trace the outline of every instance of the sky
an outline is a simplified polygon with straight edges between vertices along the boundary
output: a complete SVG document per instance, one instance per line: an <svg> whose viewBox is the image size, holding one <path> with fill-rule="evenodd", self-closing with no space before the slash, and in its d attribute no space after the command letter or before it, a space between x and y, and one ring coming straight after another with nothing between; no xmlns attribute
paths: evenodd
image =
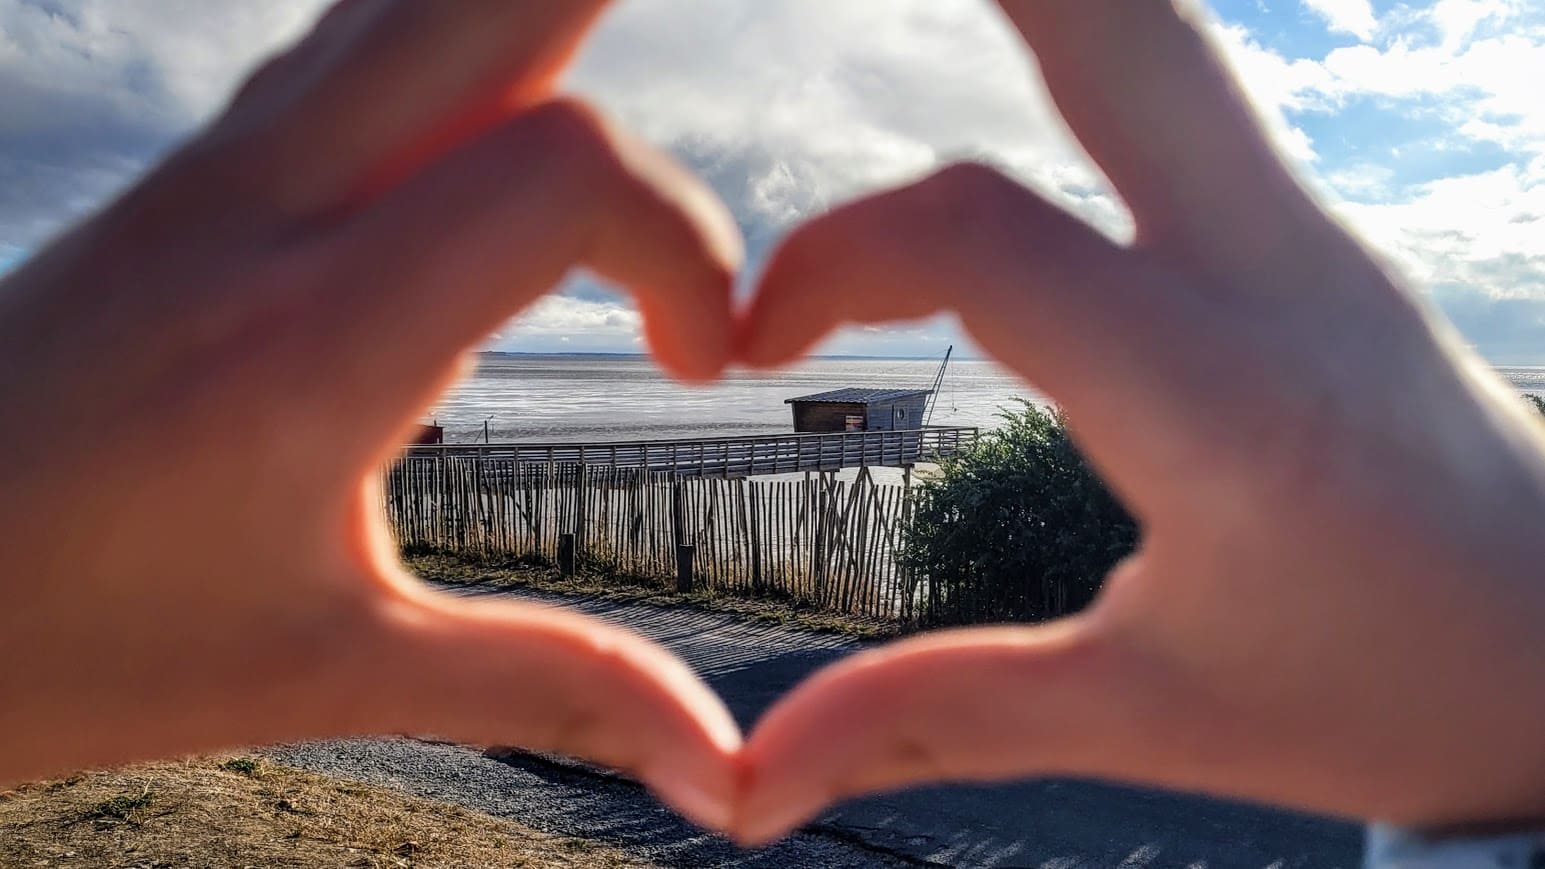
<svg viewBox="0 0 1545 869"><path fill-rule="evenodd" d="M593 99L701 174L726 201L748 239L750 275L787 228L852 196L907 181L961 157L989 160L1119 239L1131 230L1127 214L1053 112L1031 61L986 0L621 0L588 45L565 87ZM1498 364L1545 364L1545 45L1545 3L1538 0L1214 0L1210 27L1277 145L1325 205L1407 278L1485 357ZM0 0L0 274L123 189L160 154L212 115L257 59L297 38L325 5L321 0ZM625 298L580 275L499 330L488 346L502 351L640 351L639 317ZM843 330L823 352L930 356L960 338L953 320Z"/></svg>

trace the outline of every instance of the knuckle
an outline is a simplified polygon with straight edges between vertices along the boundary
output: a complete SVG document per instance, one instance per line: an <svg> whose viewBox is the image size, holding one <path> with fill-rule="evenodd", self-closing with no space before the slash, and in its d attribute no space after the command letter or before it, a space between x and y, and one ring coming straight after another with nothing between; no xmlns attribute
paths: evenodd
<svg viewBox="0 0 1545 869"><path fill-rule="evenodd" d="M986 197L1000 196L1007 192L1021 190L1020 185L1011 179L1000 170L988 164L976 161L965 161L952 164L938 171L924 182L925 189L945 202L960 205L968 205L979 202Z"/></svg>
<svg viewBox="0 0 1545 869"><path fill-rule="evenodd" d="M902 733L893 738L882 753L881 767L893 771L897 778L908 781L941 781L950 779L959 773L944 758L928 736Z"/></svg>
<svg viewBox="0 0 1545 869"><path fill-rule="evenodd" d="M535 742L539 746L571 756L586 757L620 766L621 761L606 728L603 714L589 700L569 696L563 700L564 705L549 718L544 732L536 737Z"/></svg>
<svg viewBox="0 0 1545 869"><path fill-rule="evenodd" d="M166 160L153 176L155 184L153 198L140 204L162 213L174 213L197 225L199 231L228 230L238 233L249 232L272 224L280 216L274 207L271 189L265 180L273 176L274 148L254 137L225 135L218 130L210 130L190 141Z"/></svg>
<svg viewBox="0 0 1545 869"><path fill-rule="evenodd" d="M570 97L561 97L540 104L522 115L515 126L518 134L536 139L555 155L589 162L611 150L606 125L598 110L581 100Z"/></svg>
<svg viewBox="0 0 1545 869"><path fill-rule="evenodd" d="M1033 207L1038 199L1025 188L993 166L979 162L961 162L946 167L921 182L914 191L917 206L931 223L936 237L969 241L974 245L1000 245L1014 241L1004 230L1012 218L1016 221L1025 216L1027 206Z"/></svg>
<svg viewBox="0 0 1545 869"><path fill-rule="evenodd" d="M240 117L262 105L275 96L296 66L299 48L268 58L238 87L220 121L227 122Z"/></svg>
<svg viewBox="0 0 1545 869"><path fill-rule="evenodd" d="M198 313L228 322L231 329L248 329L262 322L270 328L292 328L312 314L318 287L327 284L329 274L338 271L332 252L322 246L272 244L259 242L236 248L239 268L214 265L226 273L203 287L193 288L198 294L189 300L199 305Z"/></svg>

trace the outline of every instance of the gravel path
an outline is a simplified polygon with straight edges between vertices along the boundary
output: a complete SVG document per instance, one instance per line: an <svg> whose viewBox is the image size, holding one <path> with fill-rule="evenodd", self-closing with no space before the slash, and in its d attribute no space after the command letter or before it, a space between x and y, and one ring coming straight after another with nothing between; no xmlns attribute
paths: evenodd
<svg viewBox="0 0 1545 869"><path fill-rule="evenodd" d="M638 786L616 776L560 761L526 755L495 759L464 747L394 739L316 743L269 750L276 761L389 786L514 819L550 833L600 839L665 866L840 867L920 866L1157 869L1174 866L1189 869L1357 869L1362 837L1355 827L1333 821L1204 798L1085 782L1041 781L992 786L953 786L914 790L844 803L786 842L756 853L741 852L727 841L685 825ZM629 627L674 649L716 689L743 726L807 673L859 647L846 638L742 621L729 614L520 591L520 598L568 606Z"/></svg>
<svg viewBox="0 0 1545 869"><path fill-rule="evenodd" d="M799 869L821 867L899 867L916 864L832 836L800 834L761 852L743 852L726 839L696 830L654 800L641 786L609 774L529 756L499 760L462 746L398 739L334 741L276 748L264 752L276 761L340 777L397 788L413 794L520 821L524 825L553 834L601 840L639 858L673 868L738 866Z"/></svg>

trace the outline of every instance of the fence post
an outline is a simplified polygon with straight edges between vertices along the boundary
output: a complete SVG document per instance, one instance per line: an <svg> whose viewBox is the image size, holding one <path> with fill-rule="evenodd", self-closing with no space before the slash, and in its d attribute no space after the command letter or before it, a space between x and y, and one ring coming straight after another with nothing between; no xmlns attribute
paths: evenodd
<svg viewBox="0 0 1545 869"><path fill-rule="evenodd" d="M581 450L582 463L576 466L574 478L575 484L575 495L573 502L575 514L573 527L575 531L575 547L588 546L588 488L590 475L588 466L583 463L583 446Z"/></svg>
<svg viewBox="0 0 1545 869"><path fill-rule="evenodd" d="M672 482L672 501L671 510L673 543L679 547L686 543L686 537L683 498L683 485L679 477Z"/></svg>
<svg viewBox="0 0 1545 869"><path fill-rule="evenodd" d="M749 530L752 579L752 587L755 593L760 594L764 591L763 586L758 508L758 495L755 483L747 480L742 482L742 497L749 500Z"/></svg>
<svg viewBox="0 0 1545 869"><path fill-rule="evenodd" d="M696 546L688 544L676 546L677 561L676 591L681 594L690 594L693 589L693 566Z"/></svg>
<svg viewBox="0 0 1545 869"><path fill-rule="evenodd" d="M827 604L826 588L827 572L827 548L829 495L827 485L827 475L824 471L817 474L812 531L812 575L817 599L823 607Z"/></svg>
<svg viewBox="0 0 1545 869"><path fill-rule="evenodd" d="M571 533L564 533L559 535L558 548L558 559L560 574L565 577L572 577L576 571L576 556L575 535Z"/></svg>

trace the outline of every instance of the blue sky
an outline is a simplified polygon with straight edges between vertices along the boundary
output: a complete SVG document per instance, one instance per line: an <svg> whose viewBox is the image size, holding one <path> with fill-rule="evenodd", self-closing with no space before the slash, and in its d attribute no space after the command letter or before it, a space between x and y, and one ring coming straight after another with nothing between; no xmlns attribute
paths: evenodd
<svg viewBox="0 0 1545 869"><path fill-rule="evenodd" d="M1016 41L984 1L964 0L622 0L588 48L570 82L698 170L726 200L747 234L754 267L788 227L848 197L914 177L959 156L990 159L1116 237L1128 230L1124 210L1061 127ZM1328 206L1453 321L1477 350L1498 363L1545 363L1545 96L1545 5L1534 0L1439 0L1423 3L1353 0L1216 0L1211 29L1278 145ZM0 0L0 272L118 191L160 153L209 115L254 61L300 32L322 7L321 0ZM625 299L581 278L499 331L490 347L528 351L638 349L638 316ZM947 320L845 331L824 348L830 352L930 355L959 337Z"/></svg>

